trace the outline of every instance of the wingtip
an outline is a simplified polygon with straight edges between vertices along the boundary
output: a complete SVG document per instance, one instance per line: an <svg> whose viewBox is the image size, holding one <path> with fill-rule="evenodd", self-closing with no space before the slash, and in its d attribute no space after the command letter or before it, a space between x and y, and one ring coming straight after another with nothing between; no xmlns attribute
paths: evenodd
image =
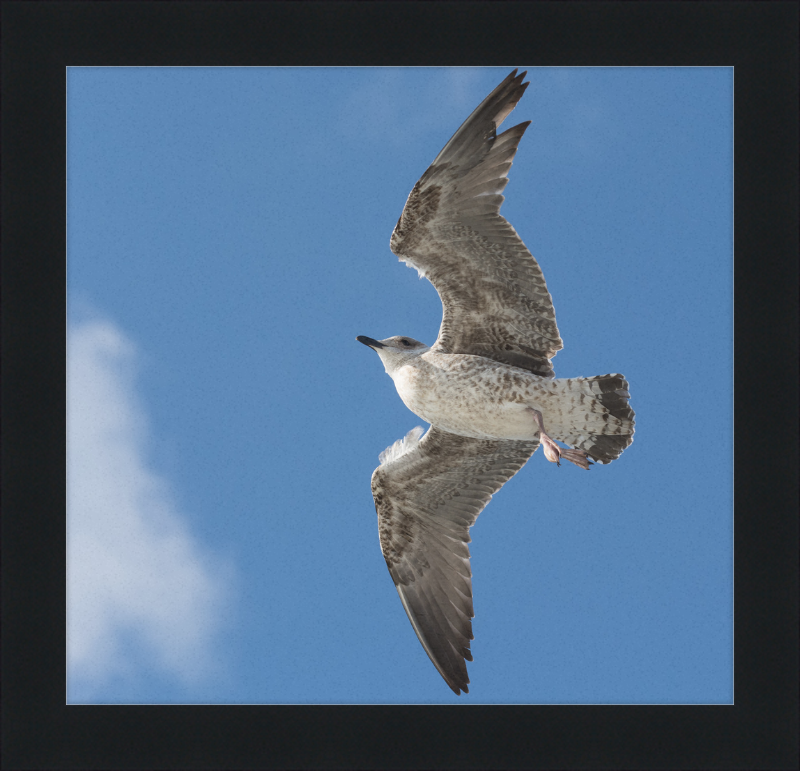
<svg viewBox="0 0 800 771"><path fill-rule="evenodd" d="M463 693L468 694L469 690L468 685L464 684L454 685L447 681L446 682L448 686L455 694L455 695L459 696Z"/></svg>
<svg viewBox="0 0 800 771"><path fill-rule="evenodd" d="M515 81L518 85L522 85L525 89L529 84L529 82L524 83L522 82L527 74L527 70L523 70L521 73L517 74L519 68L515 68L510 75L508 79Z"/></svg>

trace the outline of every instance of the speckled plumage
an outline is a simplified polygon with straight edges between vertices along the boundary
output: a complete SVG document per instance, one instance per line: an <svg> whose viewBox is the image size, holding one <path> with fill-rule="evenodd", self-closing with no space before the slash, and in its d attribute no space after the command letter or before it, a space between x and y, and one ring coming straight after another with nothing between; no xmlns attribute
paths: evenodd
<svg viewBox="0 0 800 771"><path fill-rule="evenodd" d="M377 351L406 406L432 425L425 435L419 426L382 453L372 481L382 552L412 626L435 667L455 693L467 692L473 614L468 530L494 493L525 464L541 442L548 460L563 458L588 469L589 458L601 464L614 461L633 440L634 422L627 382L619 373L587 378L555 379L551 359L562 346L551 298L540 268L510 224L499 213L510 166L528 121L497 135L496 129L517 103L528 85L515 70L483 101L449 141L413 189L390 240L393 252L433 283L443 302L443 319L437 340L431 348L410 338L357 338ZM563 442L569 449L558 448L553 440Z"/></svg>

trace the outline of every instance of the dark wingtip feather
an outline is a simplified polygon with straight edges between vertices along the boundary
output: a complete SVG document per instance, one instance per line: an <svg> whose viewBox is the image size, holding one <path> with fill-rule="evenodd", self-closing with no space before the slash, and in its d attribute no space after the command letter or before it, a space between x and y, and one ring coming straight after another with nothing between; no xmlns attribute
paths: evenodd
<svg viewBox="0 0 800 771"><path fill-rule="evenodd" d="M529 84L521 82L526 72L517 75L516 68L487 96L460 126L433 161L432 166L442 165L446 163L458 163L464 158L468 158L480 147L493 140L495 131L515 107L520 100Z"/></svg>

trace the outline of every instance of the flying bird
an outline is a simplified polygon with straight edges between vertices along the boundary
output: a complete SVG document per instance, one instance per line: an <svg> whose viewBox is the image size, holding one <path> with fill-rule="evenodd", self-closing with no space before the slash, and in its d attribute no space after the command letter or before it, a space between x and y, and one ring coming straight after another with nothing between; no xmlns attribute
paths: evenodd
<svg viewBox="0 0 800 771"><path fill-rule="evenodd" d="M509 169L529 120L497 134L498 127L518 103L528 85L514 69L460 126L413 188L389 242L398 258L430 280L443 302L443 321L432 347L404 335L380 340L360 335L356 339L376 351L406 407L431 425L427 432L419 426L384 451L371 480L383 556L414 631L438 672L457 695L467 691L473 611L469 529L495 492L522 468L541 443L547 460L559 465L563 459L587 471L592 463L610 464L633 442L634 422L627 382L620 373L584 378L555 379L551 360L562 347L551 298L540 267L508 221L499 212Z"/></svg>

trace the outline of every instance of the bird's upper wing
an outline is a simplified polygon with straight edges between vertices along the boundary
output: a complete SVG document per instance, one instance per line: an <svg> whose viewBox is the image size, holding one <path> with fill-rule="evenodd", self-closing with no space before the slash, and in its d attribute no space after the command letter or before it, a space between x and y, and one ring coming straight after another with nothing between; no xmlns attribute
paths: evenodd
<svg viewBox="0 0 800 771"><path fill-rule="evenodd" d="M557 327L552 301L539 266L511 225L499 213L508 172L522 136L530 121L518 125L497 136L496 129L515 106L529 84L522 82L525 72L517 76L515 69L476 109L453 136L412 190L390 240L392 251L432 282L443 302L443 321L434 348L443 352L477 354L548 377L554 376L550 359L563 347Z"/></svg>
<svg viewBox="0 0 800 771"><path fill-rule="evenodd" d="M464 659L472 661L471 649L473 609L468 531L493 494L522 467L538 446L539 441L481 440L461 436L431 427L420 442L423 429L419 427L381 454L381 464L372 475L372 487L378 519L381 549L409 619L423 647L440 674L455 693L467 692L469 680Z"/></svg>

